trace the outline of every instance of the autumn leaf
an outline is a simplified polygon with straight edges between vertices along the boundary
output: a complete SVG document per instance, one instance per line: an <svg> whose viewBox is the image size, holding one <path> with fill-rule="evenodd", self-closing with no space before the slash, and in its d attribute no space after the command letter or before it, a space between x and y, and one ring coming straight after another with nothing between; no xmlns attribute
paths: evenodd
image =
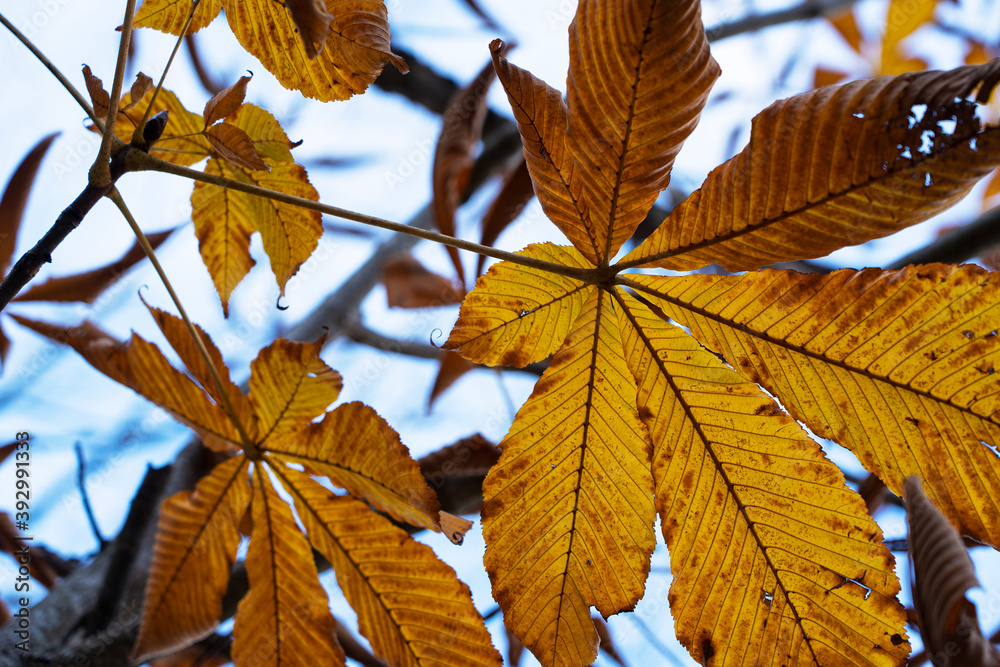
<svg viewBox="0 0 1000 667"><path fill-rule="evenodd" d="M975 606L965 596L968 589L979 586L972 561L959 534L924 494L918 477L910 476L903 483L908 525L908 549L913 565L913 598L926 651L932 658L932 663L938 664L940 656L947 656L948 664L959 664L974 667L993 667L1000 664L1000 653L982 633Z"/></svg>
<svg viewBox="0 0 1000 667"><path fill-rule="evenodd" d="M5 275L12 262L16 248L18 235L31 190L41 162L58 133L53 133L43 138L27 153L11 176L0 199L0 273ZM5 361L10 348L10 341L0 328L0 365Z"/></svg>
<svg viewBox="0 0 1000 667"><path fill-rule="evenodd" d="M205 106L208 120L226 112L225 121L209 125L205 117L189 112L170 91L162 90L153 107L153 111L168 110L170 115L165 131L150 150L150 154L182 166L190 166L208 157L205 173L227 178L315 201L319 198L303 167L294 162L290 150L293 144L270 113L252 104L240 103L249 77L242 77L237 84L213 97ZM249 253L250 237L259 232L282 294L288 281L316 248L322 232L321 215L315 212L200 181L195 184L192 196L192 216L201 254L218 292L226 315L232 292L255 264ZM127 143L149 100L145 100L119 114L116 132Z"/></svg>
<svg viewBox="0 0 1000 667"><path fill-rule="evenodd" d="M890 0L888 12L886 19L886 30L882 45L882 63L880 73L885 74L897 74L907 71L902 64L907 60L900 52L900 42L930 20L933 16L937 0Z"/></svg>
<svg viewBox="0 0 1000 667"><path fill-rule="evenodd" d="M468 590L435 555L370 508L382 511L396 520L440 532L443 526L460 534L468 525L440 511L439 503L397 434L368 405L350 403L328 410L341 391L342 378L319 358L321 343L298 343L279 339L261 351L251 368L249 396L232 384L220 352L200 328L211 365L198 355L182 321L166 312L150 307L158 326L189 370L186 374L172 367L158 349L134 333L130 343L120 343L90 324L71 329L18 318L23 324L74 347L96 368L149 399L194 428L206 444L226 456L193 490L178 493L162 504L139 638L133 651L136 662L175 652L215 631L249 507L253 517L246 563L250 586L236 613L232 654L236 666L310 664L317 655L327 664L345 664L326 596L320 584L310 544L330 559L347 598L359 613L361 631L380 654L400 665L500 665L500 661ZM292 497L305 528L304 534L274 485L275 478ZM350 496L332 494L317 478L346 490ZM429 605L428 590L439 598Z"/></svg>
<svg viewBox="0 0 1000 667"><path fill-rule="evenodd" d="M442 130L435 149L432 172L433 208L438 229L446 235L455 236L455 215L468 182L474 162L474 148L480 139L487 111L486 96L495 77L495 72L492 64L487 64L468 86L456 92L449 101L442 115ZM465 277L457 248L446 246L448 252L464 291Z"/></svg>
<svg viewBox="0 0 1000 667"><path fill-rule="evenodd" d="M235 84L222 90L209 99L204 108L203 113L205 128L233 113L243 104L247 86L252 76L242 76Z"/></svg>
<svg viewBox="0 0 1000 667"><path fill-rule="evenodd" d="M301 91L303 95L323 101L342 100L364 92L386 64L391 64L403 73L409 71L405 61L391 52L386 8L381 0L293 0L283 3L272 0L204 0L197 8L188 34L208 25L223 9L230 27L242 46L251 54L286 87ZM135 27L149 27L176 35L180 34L192 6L187 0L146 0L135 18Z"/></svg>
<svg viewBox="0 0 1000 667"><path fill-rule="evenodd" d="M12 301L48 301L93 303L106 290L146 256L140 244L136 241L131 248L118 260L99 268L73 275L52 277L42 283L35 284L18 294ZM147 234L147 238L152 248L157 249L175 230Z"/></svg>
<svg viewBox="0 0 1000 667"><path fill-rule="evenodd" d="M770 271L733 276L621 274L633 267L688 271L716 263L732 271L753 271L773 262L816 257L911 226L951 206L1000 163L997 129L983 128L974 113L1000 79L1000 63L853 82L778 101L755 118L748 148L710 174L702 188L678 206L649 238L617 264L613 259L667 183L674 158L696 122L719 70L709 52L696 1L634 0L619 6L582 1L570 31L570 66L566 96L505 60L499 40L490 48L520 131L529 175L543 209L573 246L531 245L515 260L494 264L466 297L445 348L479 364L521 366L554 355L500 446L503 454L484 482L485 563L507 626L547 666L592 663L599 645L589 608L605 616L632 608L642 595L652 546L652 515L657 512L671 556L671 608L678 637L698 663L714 665L900 665L909 652L893 559L860 498L796 420L852 449L866 467L899 492L904 475L917 473L961 530L994 545L1000 477L994 447L1000 443L1000 395L992 378L1000 353L995 332L1000 300L994 276L974 267L916 267L897 272L845 271L826 276Z"/></svg>
<svg viewBox="0 0 1000 667"><path fill-rule="evenodd" d="M460 303L464 295L463 290L446 278L427 269L408 252L388 259L383 267L383 280L386 290L387 302L390 307L413 308L433 307Z"/></svg>
<svg viewBox="0 0 1000 667"><path fill-rule="evenodd" d="M88 91L95 114L100 119L105 119L108 115L110 108L110 97L108 92L104 89L102 80L94 75L88 65L84 65L82 71L85 81L86 87Z"/></svg>

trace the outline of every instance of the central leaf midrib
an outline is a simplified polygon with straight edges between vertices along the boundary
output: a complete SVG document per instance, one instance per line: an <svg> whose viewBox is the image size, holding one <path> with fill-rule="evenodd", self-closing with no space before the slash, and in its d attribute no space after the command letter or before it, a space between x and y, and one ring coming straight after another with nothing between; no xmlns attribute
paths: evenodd
<svg viewBox="0 0 1000 667"><path fill-rule="evenodd" d="M375 589L367 575L363 572L358 564L351 556L349 551L342 545L340 540L327 526L320 516L318 512L293 483L286 478L279 470L279 466L273 466L274 470L282 480L288 482L288 486L292 491L310 511L324 531L343 554L345 559L351 563L358 576L365 584L395 628L399 628L399 633L407 650L417 664L422 663L410 643L403 634L400 626L392 615L390 610L386 605L380 593Z"/></svg>
<svg viewBox="0 0 1000 667"><path fill-rule="evenodd" d="M740 498L735 485L730 479L723 465L710 445L710 440L704 433L700 423L694 416L689 405L685 399L649 339L620 295L615 291L615 296L627 317L653 359L691 424L696 432L716 471L722 478L729 492L736 502L739 512L747 526L747 530L752 536L786 602L793 614L797 625L805 638L816 665L820 663L799 613L781 579L781 570L772 562L768 551L757 532L755 524L746 513L746 505Z"/></svg>
<svg viewBox="0 0 1000 667"><path fill-rule="evenodd" d="M603 290L599 290L597 296L596 314L594 320L594 330L586 398L581 445L580 462L577 472L577 480L573 491L574 497L572 512L572 520L569 529L569 542L566 553L566 565L562 575L562 584L560 590L554 646L558 646L563 616L563 605L566 599L566 584L570 576L570 561L573 556L573 546L576 534L575 526L578 515L583 472L585 468L585 461L587 453L587 441L590 431L590 415L593 400L603 304Z"/></svg>
<svg viewBox="0 0 1000 667"><path fill-rule="evenodd" d="M614 234L617 215L618 200L622 183L632 127L635 116L635 106L637 101L640 76L643 60L643 54L651 33L652 19L656 2L652 2L647 16L643 36L638 49L638 59L634 69L635 73L634 80L631 85L631 95L627 115L621 153L619 157L619 164L615 174L615 183L612 190L609 211L607 233L602 266L607 266L610 262L612 250L612 241Z"/></svg>
<svg viewBox="0 0 1000 667"><path fill-rule="evenodd" d="M680 308L739 332L780 348L841 369L877 382L884 383L898 390L910 393L938 404L943 404L973 418L990 423L996 423L988 417L974 412L970 406L960 406L948 399L936 396L925 390L921 390L886 376L880 376L842 361L830 358L759 331L683 301L675 297L663 294L643 284L627 281L627 286L650 294Z"/></svg>
<svg viewBox="0 0 1000 667"><path fill-rule="evenodd" d="M888 171L883 174L870 178L862 183L850 186L841 191L829 194L813 202L807 202L794 210L786 211L772 218L764 218L758 222L749 224L739 230L727 232L699 242L628 261L616 265L621 271L628 268L647 266L652 263L679 256L728 242L746 235L761 231L840 198L870 187L887 179L896 178L909 171L946 154L972 139L984 133L978 132L959 138L939 152L929 154L919 153L923 158L918 160L910 159L909 164L895 171ZM681 202L661 224L667 224L685 202ZM703 202L699 201L696 213L700 211ZM735 160L747 154L741 153ZM703 192L702 188L695 192Z"/></svg>

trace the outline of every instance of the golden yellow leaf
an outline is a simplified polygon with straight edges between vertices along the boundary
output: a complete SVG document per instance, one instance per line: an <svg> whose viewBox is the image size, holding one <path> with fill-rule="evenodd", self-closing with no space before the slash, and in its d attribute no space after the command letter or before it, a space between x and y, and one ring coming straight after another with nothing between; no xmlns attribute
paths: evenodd
<svg viewBox="0 0 1000 667"><path fill-rule="evenodd" d="M225 15L233 32L244 48L258 59L285 87L299 90L304 96L325 101L346 99L363 92L381 71L384 65L391 63L401 72L409 71L405 61L391 52L389 29L386 10L382 0L325 0L326 12L334 16L324 48L315 58L310 57L296 29L288 9L273 0L224 0Z"/></svg>
<svg viewBox="0 0 1000 667"><path fill-rule="evenodd" d="M161 506L152 564L145 592L143 620L133 652L133 659L141 663L151 657L178 650L210 634L218 624L222 610L222 600L226 591L240 538L237 528L240 518L251 501L247 475L247 465L242 456L221 463L200 481L193 492L182 491L165 501Z"/></svg>
<svg viewBox="0 0 1000 667"><path fill-rule="evenodd" d="M274 116L264 109L252 104L242 104L235 113L229 115L228 122L244 131L253 141L254 147L259 155L272 161L293 162L293 157L289 149L299 144L290 141Z"/></svg>
<svg viewBox="0 0 1000 667"><path fill-rule="evenodd" d="M134 26L151 28L174 35L179 35L193 7L193 0L143 0L142 4L136 12L134 19ZM201 0L194 13L193 17L186 34L192 34L202 29L214 20L222 9L222 0Z"/></svg>
<svg viewBox="0 0 1000 667"><path fill-rule="evenodd" d="M484 276L480 277L474 290L467 295L444 349L456 351L469 360L488 365L524 366L547 357L557 349L580 313L593 288L582 281L508 262L502 262L492 266ZM575 248L536 243L518 254L581 268L588 268L588 263Z"/></svg>
<svg viewBox="0 0 1000 667"><path fill-rule="evenodd" d="M573 175L579 179L592 254L579 248L597 264L606 265L643 219L660 192L667 186L673 162L687 136L693 131L720 69L710 52L698 0L643 0L625 3L581 2L569 32L570 60L567 105L568 134L574 139L572 153L578 165Z"/></svg>
<svg viewBox="0 0 1000 667"><path fill-rule="evenodd" d="M848 10L836 15L828 17L830 23L857 54L862 55L862 48L863 38L859 29L852 8Z"/></svg>
<svg viewBox="0 0 1000 667"><path fill-rule="evenodd" d="M211 126L205 131L205 135L218 156L235 166L251 170L258 170L269 172L270 168L257 153L252 140L244 131L230 124L222 122Z"/></svg>
<svg viewBox="0 0 1000 667"><path fill-rule="evenodd" d="M890 0L886 23L886 30L882 45L882 64L880 74L892 74L901 73L898 64L904 60L900 54L900 42L920 27L932 19L937 0Z"/></svg>
<svg viewBox="0 0 1000 667"><path fill-rule="evenodd" d="M128 344L122 343L89 323L75 327L62 327L15 316L16 321L50 338L71 346L93 366L112 379L130 388L167 411L177 419L194 430L209 448L222 452L229 452L241 439L227 413L213 402L189 377L176 370L156 347L134 333Z"/></svg>
<svg viewBox="0 0 1000 667"><path fill-rule="evenodd" d="M356 402L340 405L326 415L324 419L293 435L266 443L264 449L283 461L303 464L313 474L329 477L332 482L400 521L440 532L439 504L436 497L396 432L369 406Z"/></svg>
<svg viewBox="0 0 1000 667"><path fill-rule="evenodd" d="M992 545L1000 544L1000 518L994 500L1000 496L1000 462L993 448L1000 445L1000 391L996 371L1000 369L1000 275L972 266L924 265L896 271L839 271L827 276L766 271L737 277L695 276L673 279L634 277L634 283L671 318L685 325L706 346L721 353L737 371L776 395L790 413L817 433L851 448L867 469L875 473L898 495L906 475L919 475L935 504L967 534Z"/></svg>
<svg viewBox="0 0 1000 667"><path fill-rule="evenodd" d="M655 539L651 528L654 516L649 437L636 412L636 386L625 363L612 298L602 290L594 290L565 342L519 412L502 444L502 457L484 481L483 530L487 545L484 563L490 575L494 595L504 611L504 622L545 665L589 665L597 656L598 637L588 609L594 605L603 616L632 609L642 594Z"/></svg>
<svg viewBox="0 0 1000 667"><path fill-rule="evenodd" d="M630 370L638 383L638 408L654 442L653 465L657 508L671 557L671 608L678 637L700 664L753 665L896 665L908 655L903 608L894 598L900 587L893 570L894 558L881 543L882 533L871 519L860 496L846 487L841 471L824 456L820 448L753 383L745 381L680 329L661 320L630 295L617 296L624 345Z"/></svg>
<svg viewBox="0 0 1000 667"><path fill-rule="evenodd" d="M948 72L927 72L898 77L881 77L813 91L774 103L754 119L749 145L739 155L714 170L701 188L676 207L660 227L620 265L691 269L715 262L732 271L754 269L770 263L822 256L838 248L879 238L924 220L953 205L1000 162L1000 129L980 130L974 104L963 99L985 79L988 83L979 91L980 99L989 94L1000 70L1000 60L981 66L964 66ZM928 105L920 121L910 115L912 106ZM943 132L940 123L955 119L955 132Z"/></svg>
<svg viewBox="0 0 1000 667"><path fill-rule="evenodd" d="M224 313L228 316L228 305L232 292L256 263L250 256L250 237L256 230L256 217L260 204L257 198L234 190L196 181L191 199L192 216L202 258L220 297ZM226 177L245 182L249 181L242 171L229 166L218 160L210 160L205 169L206 174Z"/></svg>
<svg viewBox="0 0 1000 667"><path fill-rule="evenodd" d="M251 365L249 400L253 405L258 419L262 440L301 430L315 418L324 414L326 410L338 397L343 385L342 377L319 358L323 338L313 343L294 342L279 338L274 343L263 349Z"/></svg>
<svg viewBox="0 0 1000 667"><path fill-rule="evenodd" d="M199 383L204 391L220 406L224 404L214 379L183 321L179 318L167 312L145 304L166 339L194 379ZM231 404L235 410L245 430L251 438L256 438L258 433L256 418L251 402L231 379L229 371L218 349L205 331L195 323L196 329L213 363L216 373Z"/></svg>
<svg viewBox="0 0 1000 667"><path fill-rule="evenodd" d="M500 657L493 647L482 619L473 606L468 588L459 580L451 568L439 560L430 548L418 542L386 519L373 513L364 503L349 497L336 496L301 472L283 467L275 470L286 490L291 494L311 542L332 563L339 584L352 607L357 610L360 631L369 640L375 653L389 664L401 667L425 665L501 665Z"/></svg>
<svg viewBox="0 0 1000 667"><path fill-rule="evenodd" d="M288 504L277 495L263 465L259 463L254 466L253 513L253 530L246 559L246 567L250 585L249 591L239 604L234 625L232 654L235 665L286 666L345 665L344 653L335 637L335 622L330 611L327 596L319 581L315 562L307 540L298 527Z"/></svg>
<svg viewBox="0 0 1000 667"><path fill-rule="evenodd" d="M227 314L229 298L233 290L254 264L249 255L249 236L258 230L282 294L286 283L317 246L322 232L321 215L316 212L205 183L197 182L192 197L192 215L202 257L213 279ZM271 172L247 171L216 159L209 160L205 172L312 200L318 202L318 194L300 165L271 156L287 153L289 142L269 113L245 104L233 119L233 126L245 131L265 158L270 161Z"/></svg>
<svg viewBox="0 0 1000 667"><path fill-rule="evenodd" d="M169 116L164 132L149 151L152 156L183 166L190 166L211 155L213 150L208 140L202 133L204 126L202 117L185 109L177 97L170 91L163 89L158 94L150 115L166 110ZM152 89L137 102L132 101L130 93L123 96L115 128L116 135L125 143L130 143L135 128L141 119L152 96Z"/></svg>

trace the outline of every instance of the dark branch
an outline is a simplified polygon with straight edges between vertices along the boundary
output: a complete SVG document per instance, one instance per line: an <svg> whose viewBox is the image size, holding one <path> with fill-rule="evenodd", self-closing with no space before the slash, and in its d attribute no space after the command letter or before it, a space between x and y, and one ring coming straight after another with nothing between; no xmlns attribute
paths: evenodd
<svg viewBox="0 0 1000 667"><path fill-rule="evenodd" d="M886 269L898 269L913 264L925 264L939 262L957 264L981 256L988 251L1000 245L1000 206L986 212L972 222L946 235L889 265Z"/></svg>

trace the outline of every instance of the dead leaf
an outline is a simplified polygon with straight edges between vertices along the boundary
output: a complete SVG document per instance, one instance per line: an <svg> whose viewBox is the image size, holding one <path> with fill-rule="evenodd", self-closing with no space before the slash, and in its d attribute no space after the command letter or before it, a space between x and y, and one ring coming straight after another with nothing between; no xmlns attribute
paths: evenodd
<svg viewBox="0 0 1000 667"><path fill-rule="evenodd" d="M103 86L101 79L92 74L90 67L88 65L84 65L82 70L95 114L100 119L106 119L110 108L110 96Z"/></svg>
<svg viewBox="0 0 1000 667"><path fill-rule="evenodd" d="M460 303L465 293L443 276L429 271L410 254L405 253L388 260L383 269L383 281L386 287L387 298L389 307L414 308L435 307Z"/></svg>
<svg viewBox="0 0 1000 667"><path fill-rule="evenodd" d="M480 139L487 110L486 96L496 74L492 63L488 63L469 85L454 94L443 114L443 126L435 151L432 176L433 206L438 228L442 233L451 236L455 235L455 213L467 184L474 162L474 149ZM464 273L457 249L448 246L447 250L464 290Z"/></svg>
<svg viewBox="0 0 1000 667"><path fill-rule="evenodd" d="M907 509L909 552L913 566L912 589L915 607L920 620L921 637L935 667L958 665L965 667L993 667L1000 664L1000 654L982 634L975 606L965 597L966 590L979 586L973 564L958 532L925 495L919 477L909 475L903 482L903 494Z"/></svg>
<svg viewBox="0 0 1000 667"><path fill-rule="evenodd" d="M253 142L246 132L235 126L227 123L218 123L208 128L205 133L218 155L233 165L248 169L271 172L270 166L266 164L257 152Z"/></svg>
<svg viewBox="0 0 1000 667"><path fill-rule="evenodd" d="M244 101L247 85L252 77L252 76L242 76L238 82L214 95L205 105L203 115L206 128L236 111Z"/></svg>
<svg viewBox="0 0 1000 667"><path fill-rule="evenodd" d="M10 178L0 201L0 274L5 274L14 254L18 233L30 193L42 159L59 133L52 133L41 140L27 153Z"/></svg>
<svg viewBox="0 0 1000 667"><path fill-rule="evenodd" d="M310 59L314 59L322 50L331 32L331 25L335 17L326 12L324 4L319 0L284 0L284 5L290 12L294 25L298 31L307 55Z"/></svg>
<svg viewBox="0 0 1000 667"><path fill-rule="evenodd" d="M124 276L129 269L147 256L137 241L126 254L118 260L103 267L74 275L54 277L42 283L34 285L16 296L12 301L36 301L93 303L101 293ZM163 232L148 234L147 239L155 250L175 231L171 229Z"/></svg>
<svg viewBox="0 0 1000 667"><path fill-rule="evenodd" d="M499 236L511 222L517 218L534 196L533 186L530 177L526 161L522 159L515 168L506 174L501 189L483 217L481 241L483 245L492 246ZM487 257L479 254L476 272L477 276L481 274Z"/></svg>
<svg viewBox="0 0 1000 667"><path fill-rule="evenodd" d="M455 352L445 351L440 358L438 371L427 404L428 412L437 398L442 394L463 375L476 367L476 364L463 358Z"/></svg>
<svg viewBox="0 0 1000 667"><path fill-rule="evenodd" d="M143 73L139 72L133 85L131 86L129 95L130 101L120 108L121 111L125 111L131 108L153 87L153 82L151 78Z"/></svg>
<svg viewBox="0 0 1000 667"><path fill-rule="evenodd" d="M490 469L499 460L500 452L498 447L478 433L428 454L419 460L420 469L427 482L436 493L442 507L454 514L475 514L481 510L483 498L482 493L483 480Z"/></svg>

